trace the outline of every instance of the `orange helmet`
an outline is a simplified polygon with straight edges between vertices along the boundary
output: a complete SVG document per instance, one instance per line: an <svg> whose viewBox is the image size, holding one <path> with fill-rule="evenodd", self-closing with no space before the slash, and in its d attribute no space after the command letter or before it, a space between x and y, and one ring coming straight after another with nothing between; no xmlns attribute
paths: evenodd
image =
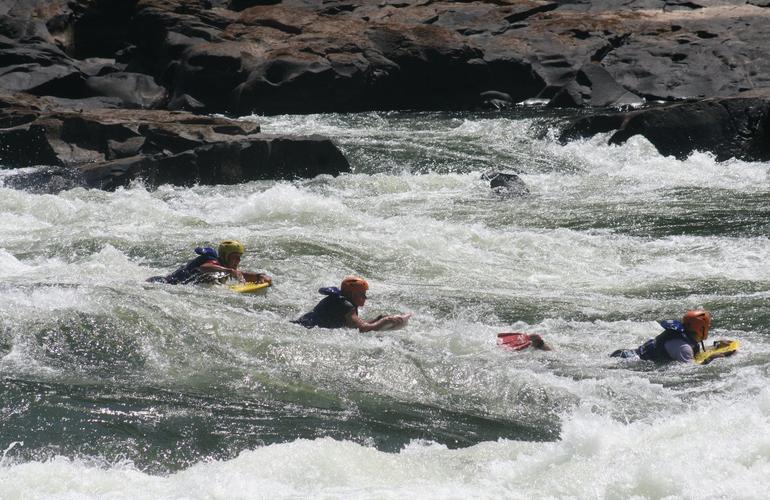
<svg viewBox="0 0 770 500"><path fill-rule="evenodd" d="M365 279L355 276L348 276L343 279L341 284L340 289L343 295L349 296L356 292L366 292L369 287L367 282Z"/></svg>
<svg viewBox="0 0 770 500"><path fill-rule="evenodd" d="M701 342L707 338L711 324L711 317L709 312L705 310L690 310L684 314L682 322L686 333L690 334L697 342Z"/></svg>

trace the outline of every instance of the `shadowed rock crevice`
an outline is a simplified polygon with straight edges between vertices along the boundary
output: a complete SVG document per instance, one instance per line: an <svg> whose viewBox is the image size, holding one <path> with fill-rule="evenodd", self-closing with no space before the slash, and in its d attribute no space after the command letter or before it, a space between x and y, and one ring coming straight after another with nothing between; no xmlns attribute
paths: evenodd
<svg viewBox="0 0 770 500"><path fill-rule="evenodd" d="M95 57L100 58L114 58L116 53L126 48L130 43L130 23L135 12L138 0L93 0L87 4L88 8L79 15L72 28L73 38L69 52L74 58L83 59Z"/></svg>
<svg viewBox="0 0 770 500"><path fill-rule="evenodd" d="M624 45L627 41L631 35L627 33L612 37L608 38L608 43L595 52L590 58L590 61L595 63L600 62L613 50L618 48Z"/></svg>
<svg viewBox="0 0 770 500"><path fill-rule="evenodd" d="M548 12L556 9L560 5L556 2L544 2L540 5L537 5L531 8L513 13L503 18L509 23L514 24L523 21L538 13Z"/></svg>

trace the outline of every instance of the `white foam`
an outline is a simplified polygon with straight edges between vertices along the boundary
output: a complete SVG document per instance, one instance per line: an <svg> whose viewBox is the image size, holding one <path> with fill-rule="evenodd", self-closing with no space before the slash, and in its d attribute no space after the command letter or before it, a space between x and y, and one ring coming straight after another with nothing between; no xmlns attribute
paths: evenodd
<svg viewBox="0 0 770 500"><path fill-rule="evenodd" d="M388 498L418 497L423 498L496 498L575 497L621 498L702 497L760 498L770 484L770 393L766 388L756 396L739 401L705 400L683 413L662 415L655 420L626 423L600 416L583 407L565 420L560 441L539 443L500 440L454 450L431 443L415 441L398 453L387 453L354 443L328 439L302 440L245 451L233 460L205 462L167 476L152 476L141 472L129 463L103 464L60 458L49 461L0 466L0 497L11 498L23 495L35 498L291 498L303 497Z"/></svg>
<svg viewBox="0 0 770 500"><path fill-rule="evenodd" d="M398 454L355 443L328 439L292 441L246 451L231 461L206 461L165 477L146 474L132 464L60 457L46 462L14 463L20 444L8 451L0 466L0 498L72 498L447 497L498 498L759 497L768 487L770 397L765 366L770 350L761 304L768 298L770 240L762 232L762 201L768 194L769 163L717 162L708 154L694 153L685 162L661 156L641 137L620 146L606 146L606 135L565 145L534 137L535 121L421 114L411 119L383 113L351 116L269 117L264 128L290 133L310 131L332 134L354 160L354 174L297 181L262 181L233 186L162 187L150 191L139 183L113 193L75 189L53 197L0 188L0 282L4 356L0 361L2 376L56 380L61 374L36 352L35 331L79 315L126 329L142 351L143 369L129 375L161 387L223 388L251 397L260 391L309 389L335 401L355 401L360 393L408 405L428 405L513 422L539 417L539 428L561 428L561 439L551 443L496 441L456 450L415 440ZM744 347L738 355L705 367L679 366L657 368L607 357L616 348L633 347L661 332L652 319L674 318L697 304L714 308L714 334L740 339ZM146 276L166 273L193 256L193 248L228 238L241 239L248 248L242 267L267 270L276 282L264 298L241 296L219 289L144 284ZM370 299L362 313L416 312L406 330L365 335L348 330L309 333L288 322L321 299L315 290L356 272L370 280ZM487 167L518 167L532 194L522 198L499 198L479 176ZM542 334L555 351L511 353L495 346L495 334L508 329ZM668 230L659 220L692 216L707 221L702 231ZM756 219L739 229L743 209Z"/></svg>

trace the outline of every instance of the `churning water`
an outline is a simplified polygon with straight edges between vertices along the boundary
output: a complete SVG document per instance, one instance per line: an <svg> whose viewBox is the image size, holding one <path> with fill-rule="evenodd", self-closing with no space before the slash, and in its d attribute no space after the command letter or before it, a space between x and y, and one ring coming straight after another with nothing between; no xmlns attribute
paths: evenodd
<svg viewBox="0 0 770 500"><path fill-rule="evenodd" d="M419 497L764 498L770 480L770 163L719 162L700 152L683 161L659 155L645 139L635 138L623 146L606 146L606 136L562 145L555 140L558 116L516 110L511 115L399 113L258 118L266 132L331 135L349 158L355 173L334 178L149 190L140 184L111 193L78 189L46 196L0 188L0 498L134 498ZM698 305L714 312L713 338L740 339L742 351L706 366L656 366L608 358L613 349L636 346L661 331L654 320L676 317ZM236 237L248 246L241 267L271 273L276 284L266 296L237 295L223 288L150 285L144 278L168 272L193 256L192 248ZM345 330L308 330L288 322L316 304L318 287L336 285L345 274L365 275L372 285L363 317L389 312L415 313L405 330L366 334ZM517 170L531 192L525 197L502 197L491 191L481 173L493 168ZM495 345L497 331L542 333L554 351L508 353Z"/></svg>

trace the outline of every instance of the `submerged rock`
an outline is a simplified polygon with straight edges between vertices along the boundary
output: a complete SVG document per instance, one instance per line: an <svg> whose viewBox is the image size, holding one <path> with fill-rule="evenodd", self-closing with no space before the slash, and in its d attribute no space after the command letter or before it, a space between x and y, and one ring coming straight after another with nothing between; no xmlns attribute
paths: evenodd
<svg viewBox="0 0 770 500"><path fill-rule="evenodd" d="M487 91L481 93L479 97L482 103L482 107L486 109L502 109L507 108L513 105L512 99L510 95L503 92L493 91Z"/></svg>
<svg viewBox="0 0 770 500"><path fill-rule="evenodd" d="M485 172L482 176L483 180L489 181L490 186L495 193L503 197L511 197L524 196L530 193L529 189L517 173L510 171L499 171L494 170Z"/></svg>
<svg viewBox="0 0 770 500"><path fill-rule="evenodd" d="M78 171L64 167L54 167L50 166L40 168L30 172L22 171L17 174L4 177L2 180L2 186L44 194L55 194L61 191L71 189L85 185L85 181Z"/></svg>

